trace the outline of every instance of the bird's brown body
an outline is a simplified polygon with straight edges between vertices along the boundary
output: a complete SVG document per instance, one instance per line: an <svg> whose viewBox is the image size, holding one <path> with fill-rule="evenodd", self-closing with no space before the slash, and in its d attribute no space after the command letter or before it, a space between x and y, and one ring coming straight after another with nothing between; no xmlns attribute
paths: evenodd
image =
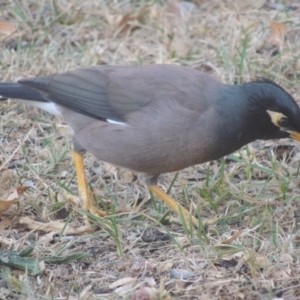
<svg viewBox="0 0 300 300"><path fill-rule="evenodd" d="M142 66L129 68L119 67L94 68L99 72L99 77L105 77L105 84L103 84L103 92L107 97L106 101L114 108L114 101L124 104L124 109L116 110L116 114L125 124L113 124L76 113L64 107L60 107L63 116L74 131L76 142L87 151L92 153L101 160L134 170L152 175L180 170L189 166L201 163L212 159L212 145L215 141L213 131L217 117L211 107L212 101L218 94L222 84L210 76L200 72L186 68L179 68L172 66L155 66L144 69ZM200 109L198 105L199 97L201 93L207 101ZM213 94L208 95L212 84L214 84ZM155 71L161 76L152 76ZM203 131L203 127L212 129ZM190 94L196 95L191 99Z"/></svg>

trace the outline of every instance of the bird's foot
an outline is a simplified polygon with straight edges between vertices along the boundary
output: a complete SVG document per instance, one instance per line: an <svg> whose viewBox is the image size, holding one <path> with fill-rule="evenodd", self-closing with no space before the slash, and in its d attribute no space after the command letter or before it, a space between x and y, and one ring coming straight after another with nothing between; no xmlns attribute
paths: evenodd
<svg viewBox="0 0 300 300"><path fill-rule="evenodd" d="M199 226L199 220L193 216L192 217L191 213L179 204L171 197L157 186L155 185L149 187L149 190L154 193L157 197L167 204L175 213L177 213L182 220L186 225L187 229L191 229L191 225L194 225L197 229Z"/></svg>
<svg viewBox="0 0 300 300"><path fill-rule="evenodd" d="M100 210L93 206L94 205L90 202L89 201L85 208L87 212L88 212L93 215L95 215L97 217L103 217L107 215L108 214L104 211Z"/></svg>

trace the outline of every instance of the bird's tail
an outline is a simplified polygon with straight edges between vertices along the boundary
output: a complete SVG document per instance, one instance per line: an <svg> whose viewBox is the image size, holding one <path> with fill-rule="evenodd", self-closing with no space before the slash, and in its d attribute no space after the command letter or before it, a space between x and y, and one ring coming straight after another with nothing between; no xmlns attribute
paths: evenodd
<svg viewBox="0 0 300 300"><path fill-rule="evenodd" d="M26 100L30 100L40 102L48 102L41 93L22 84L18 83L6 83L2 82L4 83L0 83L0 100L5 100L8 98L19 99Z"/></svg>

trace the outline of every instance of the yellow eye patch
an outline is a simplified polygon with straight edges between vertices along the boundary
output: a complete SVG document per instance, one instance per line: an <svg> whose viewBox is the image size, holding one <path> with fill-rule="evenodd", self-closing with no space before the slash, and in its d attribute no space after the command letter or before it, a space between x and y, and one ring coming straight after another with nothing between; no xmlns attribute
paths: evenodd
<svg viewBox="0 0 300 300"><path fill-rule="evenodd" d="M280 120L284 118L284 119L288 119L287 118L284 114L281 113L268 110L267 109L267 113L270 115L271 119L272 122L275 126L280 127L279 122Z"/></svg>

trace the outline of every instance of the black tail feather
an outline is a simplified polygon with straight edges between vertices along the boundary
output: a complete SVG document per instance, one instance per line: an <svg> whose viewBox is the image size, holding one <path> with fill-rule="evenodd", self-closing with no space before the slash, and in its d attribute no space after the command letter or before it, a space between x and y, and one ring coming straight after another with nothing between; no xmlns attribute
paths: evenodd
<svg viewBox="0 0 300 300"><path fill-rule="evenodd" d="M31 100L41 102L48 102L41 93L22 84L16 83L0 83L0 100L5 100L8 98L18 99L27 100Z"/></svg>

